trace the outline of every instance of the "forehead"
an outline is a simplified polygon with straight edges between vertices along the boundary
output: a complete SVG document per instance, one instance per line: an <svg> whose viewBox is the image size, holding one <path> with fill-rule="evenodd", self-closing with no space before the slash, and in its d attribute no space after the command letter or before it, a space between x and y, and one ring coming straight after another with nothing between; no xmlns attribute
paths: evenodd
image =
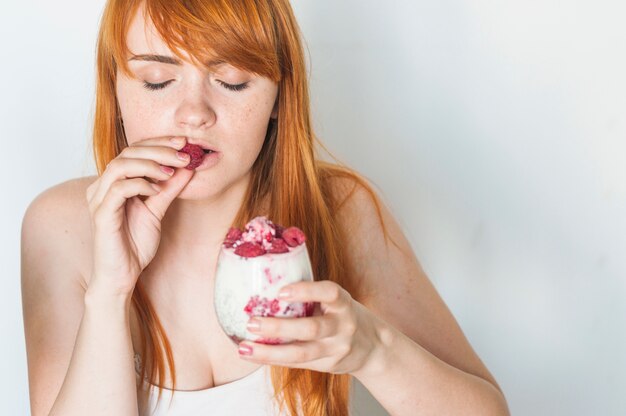
<svg viewBox="0 0 626 416"><path fill-rule="evenodd" d="M126 41L130 53L135 55L142 54L150 54L174 56L167 45L160 36L149 17L144 18L144 6L142 5L137 10L129 25ZM186 60L189 56L183 51L178 51Z"/></svg>
<svg viewBox="0 0 626 416"><path fill-rule="evenodd" d="M261 74L272 73L271 68L267 69L271 64L259 57L262 53L254 49L257 45L233 45L232 36L225 35L221 29L216 29L216 33L207 34L203 31L197 36L192 36L187 43L184 38L187 28L172 28L168 26L163 27L165 39L161 37L157 28L146 11L145 2L141 2L128 23L125 39L126 46L125 57L119 56L120 60L124 61L123 67L127 75L131 72L127 62L152 61L179 66L197 66L205 70L214 72L229 71L241 71L254 76L268 77L260 74L255 69L260 67L266 70ZM278 74L271 78L275 83L281 78ZM175 24L176 18L173 22L163 24L167 25ZM235 62L228 58L235 57ZM157 23L162 22L159 17ZM170 16L166 14L165 19Z"/></svg>

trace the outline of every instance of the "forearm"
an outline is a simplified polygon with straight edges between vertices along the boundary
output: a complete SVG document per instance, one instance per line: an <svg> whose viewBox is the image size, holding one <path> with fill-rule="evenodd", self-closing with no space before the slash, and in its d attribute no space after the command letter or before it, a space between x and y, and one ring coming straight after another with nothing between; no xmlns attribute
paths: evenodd
<svg viewBox="0 0 626 416"><path fill-rule="evenodd" d="M483 379L460 370L439 359L398 330L383 322L379 326L380 339L382 343L365 366L353 374L370 392L392 416L417 415L459 415L504 416L510 414L503 395L495 386Z"/></svg>
<svg viewBox="0 0 626 416"><path fill-rule="evenodd" d="M92 416L107 415L132 416L138 414L133 352L129 321L130 296L119 296L105 295L88 290L85 299L85 308L67 373L59 393L49 415L78 416L88 415Z"/></svg>

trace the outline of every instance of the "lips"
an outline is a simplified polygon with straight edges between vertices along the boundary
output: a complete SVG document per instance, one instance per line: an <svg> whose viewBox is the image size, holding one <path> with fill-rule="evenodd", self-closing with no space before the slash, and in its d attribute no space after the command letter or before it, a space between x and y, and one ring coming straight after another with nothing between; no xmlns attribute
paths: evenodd
<svg viewBox="0 0 626 416"><path fill-rule="evenodd" d="M188 138L187 143L195 145L201 147L205 154L216 152L217 152L217 150L215 146L199 141L197 141L191 138Z"/></svg>

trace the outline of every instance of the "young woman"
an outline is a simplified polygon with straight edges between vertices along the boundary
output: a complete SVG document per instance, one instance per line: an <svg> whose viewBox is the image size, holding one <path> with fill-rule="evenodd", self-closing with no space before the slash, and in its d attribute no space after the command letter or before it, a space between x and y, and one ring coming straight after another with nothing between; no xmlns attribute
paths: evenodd
<svg viewBox="0 0 626 416"><path fill-rule="evenodd" d="M97 52L97 92L93 140L98 176L70 180L43 192L29 206L22 225L23 301L32 415L138 415L153 409L154 414L348 415L351 376L358 378L391 415L444 414L506 415L508 406L496 382L467 341L457 323L421 269L402 231L367 183L352 170L317 160L309 109L307 80L299 29L287 0L228 1L108 0L102 19ZM262 336L296 338L294 344L270 345L243 341L237 349L218 326L212 303L213 278L220 245L230 226L240 226L260 214L280 224L299 227L305 232L316 281L290 284L290 300L318 302L318 315L298 319L252 318L250 328ZM200 168L185 169L190 160L179 152L187 142L215 150ZM171 399L165 406L162 393Z"/></svg>

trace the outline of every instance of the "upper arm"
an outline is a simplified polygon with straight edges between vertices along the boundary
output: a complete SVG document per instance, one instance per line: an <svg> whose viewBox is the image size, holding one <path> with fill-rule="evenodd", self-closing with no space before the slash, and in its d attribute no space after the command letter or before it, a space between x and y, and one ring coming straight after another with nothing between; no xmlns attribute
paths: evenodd
<svg viewBox="0 0 626 416"><path fill-rule="evenodd" d="M76 183L65 182L41 193L30 203L23 218L21 232L21 279L22 301L28 370L31 415L47 415L60 389L67 371L83 310L84 291L77 259L84 242L77 230L78 210L82 201L77 201Z"/></svg>
<svg viewBox="0 0 626 416"><path fill-rule="evenodd" d="M349 196L338 212L337 217L345 235L349 236L350 248L347 252L350 267L364 294L361 298L355 298L372 312L402 332L441 360L461 370L487 380L499 389L496 381L470 345L454 317L421 267L410 245L397 222L378 196L370 194L364 187L342 178L335 188ZM392 242L385 238L374 197L378 203L386 231Z"/></svg>

